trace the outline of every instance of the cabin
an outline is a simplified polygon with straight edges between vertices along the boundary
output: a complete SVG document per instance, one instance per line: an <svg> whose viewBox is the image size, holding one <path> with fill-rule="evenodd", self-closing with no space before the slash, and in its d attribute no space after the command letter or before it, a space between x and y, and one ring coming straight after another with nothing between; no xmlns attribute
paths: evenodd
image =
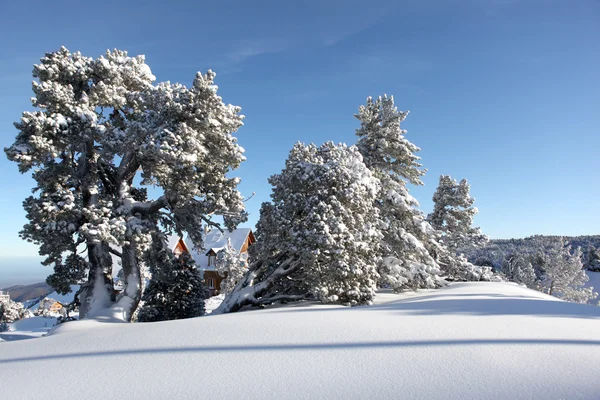
<svg viewBox="0 0 600 400"><path fill-rule="evenodd" d="M60 302L56 301L49 305L51 306L47 309L51 312L54 313L61 313L59 312L63 309L63 305Z"/></svg>
<svg viewBox="0 0 600 400"><path fill-rule="evenodd" d="M226 247L229 240L232 247L242 255L247 261L248 253L248 249L256 240L250 228L239 228L230 232L226 231L222 232L216 229L208 231L204 236L203 250L194 249L194 245L189 238L173 237L169 238L169 245L175 255L178 256L185 252L191 255L195 261L200 271L204 284L209 290L209 295L212 296L219 294L221 281L225 278L217 273L215 267L217 253Z"/></svg>

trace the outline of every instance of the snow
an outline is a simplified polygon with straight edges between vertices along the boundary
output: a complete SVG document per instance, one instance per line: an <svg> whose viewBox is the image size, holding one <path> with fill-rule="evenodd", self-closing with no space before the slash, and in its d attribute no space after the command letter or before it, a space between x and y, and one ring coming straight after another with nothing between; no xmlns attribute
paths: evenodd
<svg viewBox="0 0 600 400"><path fill-rule="evenodd" d="M251 228L239 228L230 232L226 230L222 232L217 229L214 229L208 232L205 236L202 250L198 249L194 249L194 245L188 236L184 241L185 244L196 263L201 270L206 270L208 266L208 258L205 254L212 249L215 253L222 249L226 246L229 238L231 246L239 252L242 248L247 238L251 231ZM170 248L174 249L174 246Z"/></svg>
<svg viewBox="0 0 600 400"><path fill-rule="evenodd" d="M175 249L181 238L179 235L168 235L167 238L167 245L172 251L175 250Z"/></svg>
<svg viewBox="0 0 600 400"><path fill-rule="evenodd" d="M56 323L57 318L49 317L36 316L16 321L10 324L8 332L0 332L0 341L13 341L27 339L38 338L46 334Z"/></svg>
<svg viewBox="0 0 600 400"><path fill-rule="evenodd" d="M209 298L205 300L205 310L206 314L210 314L213 311L218 308L221 303L223 302L225 295L223 294L218 294L220 295L209 297Z"/></svg>
<svg viewBox="0 0 600 400"><path fill-rule="evenodd" d="M594 288L595 293L596 292L600 292L600 272L597 272L586 270L586 273L589 279L585 284L584 287L586 288L590 287ZM599 302L599 298L597 298L589 301L589 303L594 305L598 305Z"/></svg>
<svg viewBox="0 0 600 400"><path fill-rule="evenodd" d="M5 398L198 398L208 395L212 398L243 398L247 399L310 398L503 399L598 399L600 392L597 372L600 367L600 308L567 302L509 283L478 282L453 284L446 288L405 294L379 293L373 306L347 307L301 303L236 313L157 323L115 324L91 320L69 322L56 327L47 338L0 343L0 380ZM57 386L55 375L47 371L60 371L61 376L79 376L83 378L62 380ZM218 382L219 391L210 389L206 382Z"/></svg>

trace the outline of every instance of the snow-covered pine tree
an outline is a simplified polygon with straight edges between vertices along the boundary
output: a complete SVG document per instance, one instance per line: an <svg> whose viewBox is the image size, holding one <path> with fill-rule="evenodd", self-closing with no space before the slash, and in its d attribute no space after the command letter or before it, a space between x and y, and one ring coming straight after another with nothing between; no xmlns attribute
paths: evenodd
<svg viewBox="0 0 600 400"><path fill-rule="evenodd" d="M5 319L5 306L3 302L0 302L0 332L4 332L8 331L9 327L8 324Z"/></svg>
<svg viewBox="0 0 600 400"><path fill-rule="evenodd" d="M510 254L504 261L502 265L501 271L508 280L521 284L533 289L537 289L537 279L533 265L532 265L530 257L522 254Z"/></svg>
<svg viewBox="0 0 600 400"><path fill-rule="evenodd" d="M458 182L448 175L440 175L439 185L433 197L434 207L433 212L427 216L428 222L437 230L441 233L441 241L450 251L455 252L464 247L480 247L486 244L489 239L487 236L482 234L480 228L472 226L474 217L478 212L477 208L473 206L475 200L470 194L470 186L465 178Z"/></svg>
<svg viewBox="0 0 600 400"><path fill-rule="evenodd" d="M190 318L205 315L204 299L208 296L207 289L203 286L199 271L189 253L182 253L177 259L166 245L163 238L159 235L153 235L153 245L148 257L152 273L152 277L142 297L142 305L137 315L137 321L142 322L150 322Z"/></svg>
<svg viewBox="0 0 600 400"><path fill-rule="evenodd" d="M166 82L157 84L143 56L131 57L123 50L108 51L105 56L94 59L63 49L46 54L34 68L33 104L38 110L24 113L16 126L18 133L13 145L5 149L8 158L17 163L22 174L31 171L35 181L34 194L23 202L29 220L20 234L22 238L39 245L39 253L46 257L44 264L54 266L54 272L47 280L58 292L67 293L71 283L84 283L80 292L80 315L84 317L114 304L111 253L120 257L124 273L125 295L118 306L126 320L130 319L140 299L142 283L139 263L150 246L152 234L156 232L186 232L199 247L202 243L202 223L216 225L209 216L222 214L226 228L232 228L246 218L242 196L236 189L239 179L227 175L244 160L243 151L232 134L243 124L239 107L225 104L218 95L213 71L197 75L191 87ZM159 193L151 200L145 186L154 186Z"/></svg>
<svg viewBox="0 0 600 400"><path fill-rule="evenodd" d="M272 202L263 204L257 230L257 243L250 248L251 265L247 274L226 298L216 312L233 312L245 305L257 305L310 298L315 298L325 302L336 302L348 305L366 304L373 300L377 277L376 267L377 259L376 249L381 236L379 229L378 210L372 206L379 189L379 182L363 163L361 154L356 147L328 142L319 147L298 143L294 146L281 173L273 176L268 180L273 187L271 196Z"/></svg>
<svg viewBox="0 0 600 400"><path fill-rule="evenodd" d="M573 253L571 247L565 244L564 238L552 238L545 242L532 259L532 263L536 272L538 290L570 302L585 303L599 296L591 287L585 289L584 285L589 279L586 274L581 259L581 249L577 248Z"/></svg>
<svg viewBox="0 0 600 400"><path fill-rule="evenodd" d="M583 256L584 269L597 272L600 272L600 251L593 246L589 246L589 247L584 257Z"/></svg>
<svg viewBox="0 0 600 400"><path fill-rule="evenodd" d="M416 154L420 149L405 138L406 131L399 126L409 113L396 110L393 97L382 96L376 99L369 97L365 105L361 106L356 117L362 125L355 131L359 139L357 145L366 165L381 182L380 190L375 204L379 211L384 226L383 231L384 236L380 248L380 262L378 268L382 285L389 285L396 291L411 289L440 287L444 283L440 276L441 272L435 256L444 250L437 242L435 232L425 220L424 215L418 209L419 204L408 192L407 183L422 185L421 178L425 173Z"/></svg>
<svg viewBox="0 0 600 400"><path fill-rule="evenodd" d="M10 324L15 321L31 316L31 313L26 309L22 303L13 301L9 299L10 300L0 302L1 311L0 314L0 323Z"/></svg>
<svg viewBox="0 0 600 400"><path fill-rule="evenodd" d="M218 274L225 278L221 281L220 288L220 292L223 294L228 294L233 290L235 286L244 276L247 271L247 265L246 258L241 255L238 250L234 249L231 243L230 239L228 239L227 244L224 249L220 250L217 254L215 268Z"/></svg>

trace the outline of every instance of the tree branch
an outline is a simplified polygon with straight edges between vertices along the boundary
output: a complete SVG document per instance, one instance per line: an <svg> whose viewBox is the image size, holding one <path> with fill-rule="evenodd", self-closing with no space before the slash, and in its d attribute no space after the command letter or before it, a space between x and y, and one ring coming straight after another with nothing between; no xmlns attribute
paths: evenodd
<svg viewBox="0 0 600 400"><path fill-rule="evenodd" d="M109 247L109 252L121 258L122 258L122 253L111 247Z"/></svg>
<svg viewBox="0 0 600 400"><path fill-rule="evenodd" d="M147 215L152 214L157 212L161 209L169 205L168 198L164 195L152 202L137 202L132 205L130 209L130 213L133 214L139 213L143 215Z"/></svg>
<svg viewBox="0 0 600 400"><path fill-rule="evenodd" d="M261 305L283 301L294 301L309 300L313 297L307 294L305 295L279 295L271 297L256 299L254 303L256 305Z"/></svg>

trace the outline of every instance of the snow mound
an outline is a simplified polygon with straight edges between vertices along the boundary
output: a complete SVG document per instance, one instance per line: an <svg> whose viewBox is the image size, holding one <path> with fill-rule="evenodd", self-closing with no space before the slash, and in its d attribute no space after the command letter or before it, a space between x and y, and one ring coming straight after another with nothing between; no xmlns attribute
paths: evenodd
<svg viewBox="0 0 600 400"><path fill-rule="evenodd" d="M193 399L205 397L259 399L301 398L512 399L600 399L600 384L596 376L600 366L600 308L565 302L514 284L478 282L454 284L447 288L400 295L379 293L373 306L345 307L304 303L223 315L211 315L194 319L142 324L116 324L98 321L74 321L57 326L50 336L35 340L1 343L0 348L0 378L3 395L8 398L166 398ZM56 385L54 374L47 374L48 370L59 371L62 376L82 376L82 380L68 379ZM206 382L218 382L219 391L211 389ZM33 385L30 376L37 376Z"/></svg>
<svg viewBox="0 0 600 400"><path fill-rule="evenodd" d="M0 332L0 339L7 341L13 341L27 339L38 338L46 334L56 324L57 318L49 317L36 316L36 317L25 318L11 323L7 332Z"/></svg>

